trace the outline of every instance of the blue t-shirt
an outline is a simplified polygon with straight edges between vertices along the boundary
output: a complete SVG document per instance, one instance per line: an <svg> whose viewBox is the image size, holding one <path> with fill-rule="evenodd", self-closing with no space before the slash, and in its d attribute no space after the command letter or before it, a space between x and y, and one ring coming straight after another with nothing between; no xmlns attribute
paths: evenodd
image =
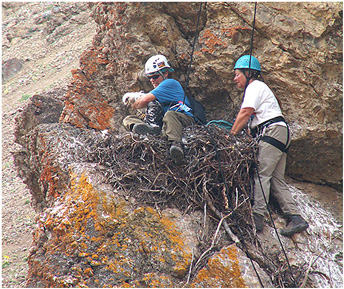
<svg viewBox="0 0 344 289"><path fill-rule="evenodd" d="M187 114L188 115L193 117L190 103L186 95L184 104L183 105L184 95L184 91L180 83L173 79L165 79L154 89L150 92L155 96L162 106L165 114L168 110L172 110Z"/></svg>

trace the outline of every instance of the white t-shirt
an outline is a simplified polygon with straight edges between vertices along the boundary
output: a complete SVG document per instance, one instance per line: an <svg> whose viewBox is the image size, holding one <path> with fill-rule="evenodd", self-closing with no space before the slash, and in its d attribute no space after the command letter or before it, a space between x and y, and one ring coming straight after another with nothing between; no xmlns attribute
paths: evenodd
<svg viewBox="0 0 344 289"><path fill-rule="evenodd" d="M251 123L251 129L262 123L266 121L279 116L283 116L280 107L276 98L270 88L263 82L258 80L254 80L253 82L248 85L241 107L242 108L254 108L254 117ZM285 123L281 121L281 125L285 125Z"/></svg>

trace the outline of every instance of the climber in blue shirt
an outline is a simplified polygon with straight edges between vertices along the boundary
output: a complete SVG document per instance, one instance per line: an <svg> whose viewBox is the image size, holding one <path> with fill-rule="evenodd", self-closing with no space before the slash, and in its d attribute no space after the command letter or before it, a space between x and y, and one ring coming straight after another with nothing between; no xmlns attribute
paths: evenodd
<svg viewBox="0 0 344 289"><path fill-rule="evenodd" d="M184 99L184 91L180 83L173 79L165 79L154 89L150 93L154 95L161 105L163 109L164 113L170 110L182 112L192 117L191 108L189 101L187 97L185 97L185 104L183 103Z"/></svg>
<svg viewBox="0 0 344 289"><path fill-rule="evenodd" d="M137 109L143 108L148 106L156 100L161 105L163 118L162 119L162 127L161 132L158 127L145 122L136 116L128 115L123 121L124 127L128 130L141 135L151 134L156 135L161 133L170 143L170 155L177 164L183 163L184 155L182 144L182 132L184 127L190 126L196 123L189 100L185 95L182 86L178 81L168 78L170 72L174 71L169 64L165 56L161 55L155 55L148 59L145 65L145 72L154 88L154 89L131 103L132 108Z"/></svg>

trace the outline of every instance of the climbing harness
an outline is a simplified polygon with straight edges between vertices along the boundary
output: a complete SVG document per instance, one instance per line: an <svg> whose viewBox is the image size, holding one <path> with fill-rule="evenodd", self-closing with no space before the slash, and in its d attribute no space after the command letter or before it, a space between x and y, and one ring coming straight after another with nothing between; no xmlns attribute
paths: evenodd
<svg viewBox="0 0 344 289"><path fill-rule="evenodd" d="M280 150L282 152L286 154L289 148L288 144L289 140L289 128L287 125L287 140L286 144L285 144L274 138L269 136L262 136L260 140L270 144Z"/></svg>
<svg viewBox="0 0 344 289"><path fill-rule="evenodd" d="M287 153L288 150L290 146L289 141L289 134L290 136L289 126L286 122L282 116L279 116L264 122L259 125L253 129L251 129L251 133L252 137L257 139L257 141L263 141L269 143L283 152ZM272 124L279 122L283 122L286 124L287 130L287 139L286 144L285 144L274 138L269 136L264 135L264 132L266 128Z"/></svg>
<svg viewBox="0 0 344 289"><path fill-rule="evenodd" d="M253 129L251 129L251 133L252 137L256 137L256 136L261 134L264 128L265 128L274 123L281 122L285 122L284 118L282 116L278 116L278 117L273 118L262 123L258 125L258 126Z"/></svg>

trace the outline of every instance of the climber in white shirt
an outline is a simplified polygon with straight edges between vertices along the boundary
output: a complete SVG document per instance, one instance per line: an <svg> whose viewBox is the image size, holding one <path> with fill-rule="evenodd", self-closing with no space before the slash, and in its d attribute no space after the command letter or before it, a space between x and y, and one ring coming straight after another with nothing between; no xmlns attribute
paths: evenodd
<svg viewBox="0 0 344 289"><path fill-rule="evenodd" d="M259 61L254 56L246 55L238 59L234 68L235 76L234 80L238 88L245 89L244 96L241 107L230 133L234 135L240 132L245 125L249 122L249 126L252 137L256 137L258 141L258 171L255 175L254 196L253 215L256 227L258 232L263 230L265 212L270 193L271 192L278 202L288 222L288 226L280 231L282 235L290 237L295 233L299 233L307 229L309 225L302 217L293 199L284 179L286 163L287 151L290 145L290 131L283 117L281 109L277 99L269 87L263 82L259 80L260 76L261 68Z"/></svg>

